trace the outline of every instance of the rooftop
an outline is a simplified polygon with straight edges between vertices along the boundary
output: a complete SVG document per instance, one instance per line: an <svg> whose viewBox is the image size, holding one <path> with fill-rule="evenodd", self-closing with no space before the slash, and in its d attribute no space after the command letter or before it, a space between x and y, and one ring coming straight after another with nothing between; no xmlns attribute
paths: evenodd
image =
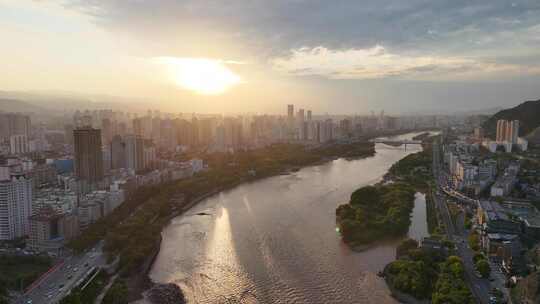
<svg viewBox="0 0 540 304"><path fill-rule="evenodd" d="M485 213L489 220L500 220L509 221L510 219L506 213L505 209L498 203L497 202L489 201L480 201L479 203L481 208L483 209Z"/></svg>
<svg viewBox="0 0 540 304"><path fill-rule="evenodd" d="M526 226L528 227L535 228L540 228L540 216L536 215L537 216L524 217L523 220L524 221Z"/></svg>
<svg viewBox="0 0 540 304"><path fill-rule="evenodd" d="M41 209L37 211L37 213L29 217L30 220L39 221L48 221L60 218L64 215L58 211L57 211L50 207L46 207Z"/></svg>

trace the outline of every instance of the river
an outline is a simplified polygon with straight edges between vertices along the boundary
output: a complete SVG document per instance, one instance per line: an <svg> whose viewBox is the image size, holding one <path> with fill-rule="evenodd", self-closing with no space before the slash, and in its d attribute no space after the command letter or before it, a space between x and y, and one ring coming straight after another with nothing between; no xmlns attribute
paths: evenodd
<svg viewBox="0 0 540 304"><path fill-rule="evenodd" d="M151 279L156 282L174 282L183 289L189 303L398 303L390 295L384 280L376 276L377 272L395 258L395 248L399 240L389 241L362 252L354 252L344 245L336 231L335 210L338 205L347 202L352 192L359 187L380 181L391 165L407 155L421 150L421 146L393 147L376 143L376 154L372 157L354 160L339 159L320 165L307 167L291 174L272 177L241 185L206 199L183 215L176 218L164 229L161 250L150 272ZM409 236L418 239L427 235L425 196L417 192ZM408 140L418 133L412 133L395 137Z"/></svg>

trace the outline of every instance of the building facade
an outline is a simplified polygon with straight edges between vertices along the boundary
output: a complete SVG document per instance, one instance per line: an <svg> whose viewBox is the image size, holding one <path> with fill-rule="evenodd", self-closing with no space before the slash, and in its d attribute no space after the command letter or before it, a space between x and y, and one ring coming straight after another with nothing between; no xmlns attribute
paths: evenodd
<svg viewBox="0 0 540 304"><path fill-rule="evenodd" d="M103 180L104 172L102 147L101 138L101 131L98 129L94 129L89 127L74 129L74 161L74 169L76 178L85 181L89 184L97 184Z"/></svg>
<svg viewBox="0 0 540 304"><path fill-rule="evenodd" d="M12 239L23 237L28 235L30 230L28 218L32 215L32 181L21 175L11 175L9 180L0 180L0 240L14 240Z"/></svg>

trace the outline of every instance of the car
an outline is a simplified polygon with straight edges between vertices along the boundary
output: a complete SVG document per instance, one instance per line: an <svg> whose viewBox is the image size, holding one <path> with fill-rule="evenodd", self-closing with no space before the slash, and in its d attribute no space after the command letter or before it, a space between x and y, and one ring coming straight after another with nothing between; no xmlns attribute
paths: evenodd
<svg viewBox="0 0 540 304"><path fill-rule="evenodd" d="M28 304L32 304L33 302L31 299L27 300L26 304L27 303Z"/></svg>
<svg viewBox="0 0 540 304"><path fill-rule="evenodd" d="M73 276L71 274L67 276L67 278L68 280L72 278Z"/></svg>
<svg viewBox="0 0 540 304"><path fill-rule="evenodd" d="M78 268L74 268L73 271L73 272L77 272L78 270Z"/></svg>

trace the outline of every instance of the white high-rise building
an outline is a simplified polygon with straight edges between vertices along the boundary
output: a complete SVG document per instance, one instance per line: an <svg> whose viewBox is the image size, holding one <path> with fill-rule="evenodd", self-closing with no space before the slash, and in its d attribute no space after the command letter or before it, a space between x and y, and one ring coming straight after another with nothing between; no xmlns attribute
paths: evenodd
<svg viewBox="0 0 540 304"><path fill-rule="evenodd" d="M15 155L29 153L30 149L28 139L26 135L12 135L10 138L10 152Z"/></svg>
<svg viewBox="0 0 540 304"><path fill-rule="evenodd" d="M30 229L29 218L32 214L32 184L30 179L26 179L23 175L11 175L9 179L0 180L0 240L13 240L13 239L29 235Z"/></svg>

